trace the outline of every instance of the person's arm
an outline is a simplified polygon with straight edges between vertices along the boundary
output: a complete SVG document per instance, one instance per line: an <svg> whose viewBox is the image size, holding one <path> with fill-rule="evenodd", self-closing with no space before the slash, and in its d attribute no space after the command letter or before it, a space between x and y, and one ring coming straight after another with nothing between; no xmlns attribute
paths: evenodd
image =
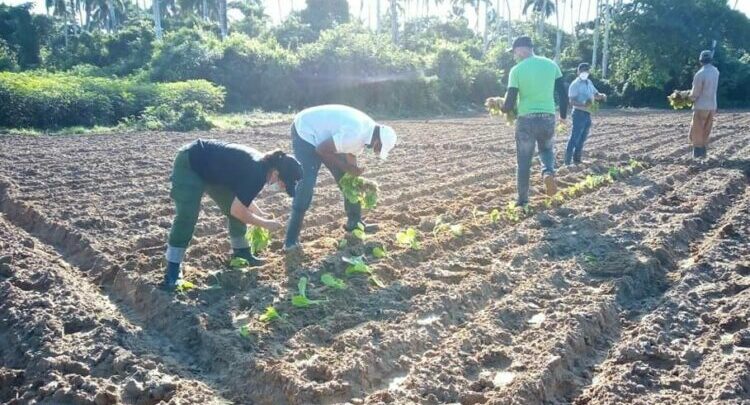
<svg viewBox="0 0 750 405"><path fill-rule="evenodd" d="M703 78L700 74L696 74L694 77L693 81L693 85L689 96L691 100L695 101L700 97L703 90Z"/></svg>
<svg viewBox="0 0 750 405"><path fill-rule="evenodd" d="M510 87L507 91L505 97L503 106L501 106L501 110L504 114L514 110L516 107L518 92L519 92L518 88Z"/></svg>
<svg viewBox="0 0 750 405"><path fill-rule="evenodd" d="M336 167L345 172L357 176L362 174L363 170L356 165L349 162L348 159L341 159L337 156L338 152L336 148L333 137L317 145L316 151L323 161L328 167Z"/></svg>
<svg viewBox="0 0 750 405"><path fill-rule="evenodd" d="M265 212L254 202L253 201L249 207L250 211L259 216L265 217L270 216Z"/></svg>
<svg viewBox="0 0 750 405"><path fill-rule="evenodd" d="M267 219L254 213L251 208L252 204L251 202L250 206L245 206L239 199L235 197L230 208L230 214L238 220L248 225L252 225L262 227L267 229L270 231L275 231L282 228L283 226L280 222L273 219Z"/></svg>
<svg viewBox="0 0 750 405"><path fill-rule="evenodd" d="M559 109L560 119L564 121L567 117L568 103L568 96L563 79L562 77L558 77L555 82L555 89L557 94L559 98L559 102L560 106Z"/></svg>
<svg viewBox="0 0 750 405"><path fill-rule="evenodd" d="M594 98L599 101L604 100L606 101L607 97L607 95L603 93L600 93L596 87L592 83L591 85L594 91Z"/></svg>

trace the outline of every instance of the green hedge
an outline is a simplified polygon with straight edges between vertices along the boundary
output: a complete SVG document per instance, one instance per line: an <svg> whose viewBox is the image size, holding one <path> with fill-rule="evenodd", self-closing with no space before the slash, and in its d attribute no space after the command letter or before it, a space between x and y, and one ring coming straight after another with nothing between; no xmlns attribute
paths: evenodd
<svg viewBox="0 0 750 405"><path fill-rule="evenodd" d="M206 110L217 110L223 107L224 89L202 80L184 82L152 84L139 82L134 80L78 76L35 72L17 73L1 72L0 80L0 127L55 128L71 126L113 125L128 117L139 117L147 107L164 105L174 109L192 101L198 102Z"/></svg>

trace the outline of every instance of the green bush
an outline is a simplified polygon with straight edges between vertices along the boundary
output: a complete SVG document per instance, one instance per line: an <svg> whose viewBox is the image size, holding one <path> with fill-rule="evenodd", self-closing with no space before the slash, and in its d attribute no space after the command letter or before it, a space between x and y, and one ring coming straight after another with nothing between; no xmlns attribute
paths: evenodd
<svg viewBox="0 0 750 405"><path fill-rule="evenodd" d="M192 102L200 104L207 111L220 109L223 104L224 90L204 81L154 84L125 79L103 78L33 72L18 73L2 72L0 76L0 109L0 127L14 127L55 128L75 126L113 125L128 117L136 117L143 113L148 106L162 106L176 110L183 105Z"/></svg>
<svg viewBox="0 0 750 405"><path fill-rule="evenodd" d="M431 67L431 72L437 76L439 80L438 92L440 99L455 107L464 104L471 99L472 81L472 75L476 62L471 59L468 54L457 45L454 44L444 43L437 52L433 60Z"/></svg>
<svg viewBox="0 0 750 405"><path fill-rule="evenodd" d="M268 109L286 109L290 106L295 104L296 96L296 89L291 79L296 65L296 60L293 55L272 41L262 42L256 39L251 39L241 34L233 34L223 42L221 56L217 61L210 78L214 82L223 86L228 90L227 105L233 109L244 109L256 107L262 107Z"/></svg>
<svg viewBox="0 0 750 405"><path fill-rule="evenodd" d="M387 36L374 34L357 25L348 24L323 32L317 42L303 46L299 51L300 62L296 75L300 105L304 106L335 102L343 102L372 111L382 108L382 112L396 112L405 113L411 110L436 110L440 107L435 96L435 84L423 78L421 61L415 54L400 49L392 44ZM417 95L423 95L423 99L417 100Z"/></svg>
<svg viewBox="0 0 750 405"><path fill-rule="evenodd" d="M146 129L153 130L164 130L184 132L196 129L203 130L210 129L212 126L202 105L195 101L191 101L182 104L176 109L165 104L164 105L150 106L146 108L141 118L141 123Z"/></svg>
<svg viewBox="0 0 750 405"><path fill-rule="evenodd" d="M4 40L0 39L0 71L14 71L18 69L17 57L15 53L7 44Z"/></svg>
<svg viewBox="0 0 750 405"><path fill-rule="evenodd" d="M220 42L214 34L198 28L182 28L176 31L168 33L157 45L151 61L151 79L157 81L178 81L194 79L209 79L221 54Z"/></svg>

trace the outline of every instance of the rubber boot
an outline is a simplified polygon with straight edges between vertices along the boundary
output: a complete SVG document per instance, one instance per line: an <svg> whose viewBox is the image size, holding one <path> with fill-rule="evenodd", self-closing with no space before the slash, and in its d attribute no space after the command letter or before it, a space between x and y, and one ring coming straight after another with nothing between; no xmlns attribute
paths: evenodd
<svg viewBox="0 0 750 405"><path fill-rule="evenodd" d="M692 157L695 159L700 158L700 147L698 147L694 146L693 149L692 153Z"/></svg>
<svg viewBox="0 0 750 405"><path fill-rule="evenodd" d="M163 285L162 285L165 290L169 291L173 291L181 280L182 279L181 270L181 264L173 262L167 262L167 265L165 277Z"/></svg>
<svg viewBox="0 0 750 405"><path fill-rule="evenodd" d="M345 209L347 216L347 223L343 226L345 231L350 232L362 226L365 232L369 233L377 231L379 228L377 224L369 224L364 222L361 217L361 206L357 203L351 203L345 200Z"/></svg>
<svg viewBox="0 0 750 405"><path fill-rule="evenodd" d="M259 266L265 264L265 260L258 258L251 253L250 248L243 248L239 249L233 249L233 258L241 258L247 261L250 267L254 267Z"/></svg>
<svg viewBox="0 0 750 405"><path fill-rule="evenodd" d="M292 211L288 225L285 241L283 249L286 251L297 248L299 244L299 237L301 230L305 213L300 211L292 210Z"/></svg>
<svg viewBox="0 0 750 405"><path fill-rule="evenodd" d="M703 158L707 158L707 148L708 147L704 146L702 147L701 148L701 157Z"/></svg>

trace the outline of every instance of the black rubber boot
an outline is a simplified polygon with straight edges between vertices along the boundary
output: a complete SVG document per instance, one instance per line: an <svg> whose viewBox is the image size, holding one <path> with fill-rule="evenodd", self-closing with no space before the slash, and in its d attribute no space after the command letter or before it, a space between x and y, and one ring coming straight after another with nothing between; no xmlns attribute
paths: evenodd
<svg viewBox="0 0 750 405"><path fill-rule="evenodd" d="M265 260L258 258L252 254L249 248L245 248L241 249L234 249L233 258L240 258L245 259L248 263L250 267L254 267L259 266L265 264Z"/></svg>
<svg viewBox="0 0 750 405"><path fill-rule="evenodd" d="M167 262L167 266L164 281L162 285L162 288L167 291L174 291L178 284L182 280L181 269L181 264L173 262Z"/></svg>

